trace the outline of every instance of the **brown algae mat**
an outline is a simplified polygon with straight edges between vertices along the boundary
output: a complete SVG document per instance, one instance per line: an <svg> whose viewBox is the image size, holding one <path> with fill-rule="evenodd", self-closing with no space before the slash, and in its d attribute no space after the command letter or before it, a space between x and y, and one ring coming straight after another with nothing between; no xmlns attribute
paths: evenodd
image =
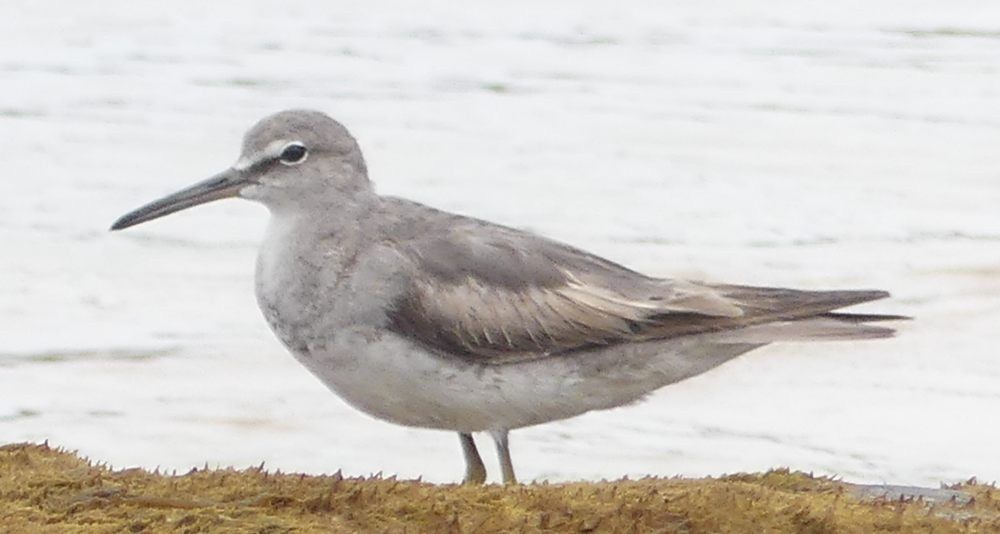
<svg viewBox="0 0 1000 534"><path fill-rule="evenodd" d="M259 469L194 470L184 475L164 475L137 469L113 470L44 444L14 444L0 447L0 532L441 532L860 532L1000 532L1000 495L994 486L969 482L949 489L904 491L849 484L785 470L703 479L675 479L655 478L601 482L472 487L380 478L346 478L337 474L320 476L275 473Z"/></svg>

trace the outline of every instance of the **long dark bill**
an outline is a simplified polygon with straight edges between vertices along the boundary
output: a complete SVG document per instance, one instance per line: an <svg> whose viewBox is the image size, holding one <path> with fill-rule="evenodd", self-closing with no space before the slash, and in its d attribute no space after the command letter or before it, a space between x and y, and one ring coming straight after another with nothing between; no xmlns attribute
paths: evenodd
<svg viewBox="0 0 1000 534"><path fill-rule="evenodd" d="M220 199L233 197L237 195L240 189L249 183L247 177L242 173L234 169L229 169L197 184L152 202L124 215L114 222L110 229L114 231L130 227L145 222L194 206Z"/></svg>

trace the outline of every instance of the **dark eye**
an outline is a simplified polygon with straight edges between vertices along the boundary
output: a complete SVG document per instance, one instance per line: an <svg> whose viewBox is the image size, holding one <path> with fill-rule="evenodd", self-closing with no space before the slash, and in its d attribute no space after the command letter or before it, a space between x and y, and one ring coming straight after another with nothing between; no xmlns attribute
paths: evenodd
<svg viewBox="0 0 1000 534"><path fill-rule="evenodd" d="M308 154L308 150L302 143L296 142L292 142L284 147L279 157L280 161L284 164L289 165L293 165L301 163L305 160Z"/></svg>

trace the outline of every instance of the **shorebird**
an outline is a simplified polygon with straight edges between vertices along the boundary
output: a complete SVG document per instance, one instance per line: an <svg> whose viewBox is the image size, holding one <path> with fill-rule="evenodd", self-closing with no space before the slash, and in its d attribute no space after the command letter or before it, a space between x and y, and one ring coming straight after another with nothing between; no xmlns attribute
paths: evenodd
<svg viewBox="0 0 1000 534"><path fill-rule="evenodd" d="M889 293L871 290L805 291L651 277L568 245L505 226L437 210L415 202L375 193L359 145L345 127L321 112L291 109L263 118L245 134L240 157L232 167L208 179L139 208L119 218L110 229L119 230L217 199L240 197L264 204L272 216L256 261L255 297L269 326L296 359L349 404L374 417L402 425L458 432L466 466L465 483L485 483L486 470L471 435L487 431L495 441L504 483L516 483L507 437L511 430L632 403L662 387L705 372L751 350L779 341L872 339L892 336L892 328L869 324L902 317L838 312L843 307L887 297Z"/></svg>

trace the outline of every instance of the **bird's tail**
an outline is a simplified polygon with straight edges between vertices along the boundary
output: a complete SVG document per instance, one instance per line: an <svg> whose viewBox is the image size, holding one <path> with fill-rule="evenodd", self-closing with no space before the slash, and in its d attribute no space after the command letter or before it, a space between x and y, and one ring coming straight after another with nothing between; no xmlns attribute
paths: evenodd
<svg viewBox="0 0 1000 534"><path fill-rule="evenodd" d="M729 343L769 343L779 341L833 341L875 339L892 337L897 330L891 327L869 324L880 322L909 320L906 316L867 314L843 313L828 313L801 319L774 322L756 325L722 334L722 341Z"/></svg>

